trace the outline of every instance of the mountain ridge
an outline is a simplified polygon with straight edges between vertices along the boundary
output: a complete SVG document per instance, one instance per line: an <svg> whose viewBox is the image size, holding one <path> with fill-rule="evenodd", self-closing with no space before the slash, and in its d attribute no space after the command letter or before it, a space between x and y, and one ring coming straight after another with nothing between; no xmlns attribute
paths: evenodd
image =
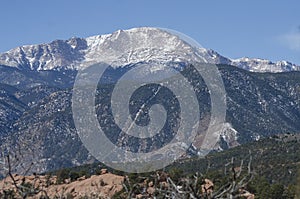
<svg viewBox="0 0 300 199"><path fill-rule="evenodd" d="M209 91L200 77L193 72L190 61L199 56L209 62L226 64L216 64L222 78L226 91L227 110L226 120L220 131L216 132L220 138L218 149L226 149L241 144L282 133L298 133L300 128L300 71L287 71L283 73L257 73L230 65L231 61L212 50L208 50L187 45L176 37L156 29L148 29L145 33L144 29L136 29L132 32L120 31L104 36L96 36L87 41L86 39L74 38L65 41L59 40L54 41L49 44L21 47L7 55L0 57L17 65L13 67L0 65L0 81L2 88L0 95L0 114L4 115L0 119L0 147L2 151L11 151L13 157L17 157L16 162L21 161L15 168L19 171L30 166L32 170L40 172L59 168L63 166L79 165L93 160L91 154L84 148L77 133L72 116L71 98L78 67L83 63L88 64L106 59L110 65L102 76L105 85L99 81L98 96L95 101L98 122L102 122L112 118L106 105L110 105L110 94L119 78L130 70L146 64L152 67L151 74L155 76L160 73L155 73L171 67L184 70L186 75L198 86L195 90L196 95L203 106L201 110L204 121L210 119L206 116L210 109ZM118 136L113 129L106 133L120 145L136 151L143 151L147 145L139 142L132 142L124 136ZM201 143L201 135L195 139L195 149L189 151L193 154L198 153L197 149ZM141 92L140 96L148 96L147 92ZM147 41L150 35L155 42ZM154 147L158 148L162 146L157 142ZM142 71L133 75L140 77ZM139 108L139 103L132 103ZM169 48L158 48L170 45ZM116 126L112 121L109 125ZM137 36L135 31L140 31ZM161 37L167 40L160 40Z"/></svg>
<svg viewBox="0 0 300 199"><path fill-rule="evenodd" d="M178 59L182 59L182 57L176 57L177 53L171 52L178 50L180 45L182 45L176 35L175 36L163 29L155 28L143 27L124 30L119 30L109 34L91 36L86 38L79 38L75 37L65 40L55 40L46 44L26 45L15 48L3 53L0 53L0 64L3 65L24 69L35 70L54 70L79 69L81 63L96 59L93 61L102 61L111 56L110 60L122 60L115 65L126 65L132 63L136 63L140 61L145 61L145 57L138 57L138 54L147 54L151 59L151 55L160 54L156 52L169 53L173 53L172 58ZM208 62L214 64L223 64L236 66L243 69L254 72L279 72L300 71L300 66L286 61L280 61L274 62L265 59L244 57L236 59L231 59L223 56L213 50L200 47L196 47L195 49L190 49L189 54L195 53ZM128 51L128 54L124 53L128 57L116 57L120 54L114 54L107 56L106 51L102 50L108 46L112 46L115 40L120 40L124 42L128 40L132 40L133 37L135 42L144 42L147 46L143 49L139 49L137 53ZM177 49L159 49L158 44L153 44L152 40L160 42L173 42L170 46L174 45ZM155 56L155 58L161 61L165 61L165 57ZM150 46L146 41L150 39ZM127 49L117 49L120 50L129 50ZM98 56L100 58L94 58Z"/></svg>

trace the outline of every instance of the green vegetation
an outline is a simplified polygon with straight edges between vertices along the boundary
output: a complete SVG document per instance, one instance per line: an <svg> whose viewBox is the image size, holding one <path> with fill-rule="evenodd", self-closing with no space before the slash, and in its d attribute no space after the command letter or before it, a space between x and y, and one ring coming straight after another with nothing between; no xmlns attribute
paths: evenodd
<svg viewBox="0 0 300 199"><path fill-rule="evenodd" d="M285 134L285 135L278 136L243 145L221 152L212 152L204 158L195 158L178 161L161 171L157 172L166 172L174 183L179 183L184 179L193 179L194 174L198 173L200 177L199 182L206 178L212 180L215 186L215 190L219 189L223 186L232 181L233 177L231 173L231 168L225 165L232 161L232 168L242 168L242 173L238 180L246 176L248 172L248 166L250 159L252 159L250 168L253 173L253 178L247 185L245 189L254 194L257 199L292 199L300 191L297 185L300 181L300 177L297 178L297 173L299 169L300 159L300 135ZM99 174L100 168L106 168L104 164L98 163L78 167L59 170L51 173L57 175L59 179L65 179L70 178L74 180L82 176L89 176L95 174ZM141 174L129 174L108 168L109 172L125 176L127 175L131 183L141 183L146 179L152 179L156 172Z"/></svg>

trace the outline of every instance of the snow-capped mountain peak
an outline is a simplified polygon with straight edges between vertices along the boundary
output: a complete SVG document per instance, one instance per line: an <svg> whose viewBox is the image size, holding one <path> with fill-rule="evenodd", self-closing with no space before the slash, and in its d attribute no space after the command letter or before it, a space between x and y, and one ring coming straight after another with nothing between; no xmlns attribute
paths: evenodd
<svg viewBox="0 0 300 199"><path fill-rule="evenodd" d="M237 67L254 72L283 72L296 71L300 71L300 66L298 66L287 61L279 61L274 63L269 60L257 58L252 58L245 57L237 59L232 59L231 65L237 66Z"/></svg>
<svg viewBox="0 0 300 199"><path fill-rule="evenodd" d="M108 63L114 66L120 66L145 61L155 61L159 63L163 63L173 61L186 61L196 59L194 49L176 36L169 33L163 30L155 28L133 28L135 29L124 30L120 30L108 35L100 36L102 37L90 37L86 39L88 47L85 54L86 61L91 62L100 62L100 61Z"/></svg>
<svg viewBox="0 0 300 199"><path fill-rule="evenodd" d="M32 45L22 46L0 54L0 64L3 65L32 70L50 70L73 69L78 69L82 63L106 62L114 66L120 66L143 61L155 61L159 63L188 61L197 59L201 56L201 59L214 64L222 64L233 65L254 72L275 72L300 71L300 67L287 61L281 61L274 63L268 60L254 58L252 59L245 57L238 59L229 59L219 54L213 50L202 48L196 48L189 45L177 36L170 33L162 29L146 27L125 30L119 30L113 33L109 34L92 36L87 38L73 38L66 40L56 40L48 44Z"/></svg>
<svg viewBox="0 0 300 199"><path fill-rule="evenodd" d="M69 69L74 68L75 64L83 59L83 54L81 51L86 48L86 41L83 39L76 38L72 38L66 41L62 40L56 40L48 44L32 45L28 45L16 48L1 54L0 55L0 64L9 66L16 67L23 69L36 70Z"/></svg>

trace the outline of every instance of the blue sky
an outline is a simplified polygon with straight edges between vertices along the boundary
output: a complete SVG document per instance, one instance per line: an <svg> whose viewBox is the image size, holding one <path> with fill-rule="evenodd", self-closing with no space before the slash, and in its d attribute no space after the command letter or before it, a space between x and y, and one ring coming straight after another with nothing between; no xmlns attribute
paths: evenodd
<svg viewBox="0 0 300 199"><path fill-rule="evenodd" d="M1 23L0 40L0 53L21 45L46 43L56 39L67 39L73 36L84 37L100 34L110 33L119 29L126 29L134 27L149 26L168 28L182 32L196 40L204 47L212 49L227 57L236 58L245 56L269 59L273 61L282 60L288 60L300 65L300 1L295 0L279 1L266 0L262 1L256 0L246 1L242 0L230 1L212 0L208 1L192 0L127 0L87 1L55 0L50 1L30 0L26 1L4 0L1 3L0 19Z"/></svg>

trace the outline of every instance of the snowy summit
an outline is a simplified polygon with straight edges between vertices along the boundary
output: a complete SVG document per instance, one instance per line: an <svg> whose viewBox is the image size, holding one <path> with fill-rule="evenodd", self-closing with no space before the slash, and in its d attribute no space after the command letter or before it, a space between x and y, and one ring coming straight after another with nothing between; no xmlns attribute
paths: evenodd
<svg viewBox="0 0 300 199"><path fill-rule="evenodd" d="M236 66L243 69L255 72L279 72L300 71L300 67L287 61L281 61L274 63L268 60L251 58L230 59L222 56L213 50L188 45L188 44L179 37L161 29L155 28L144 27L140 28L135 28L127 30L119 30L111 34L93 36L86 38L73 38L66 40L56 40L48 44L30 45L18 47L0 54L0 64L13 67L17 67L21 69L38 70L51 70L78 69L82 63L88 63L105 62L115 66L122 66L143 61L148 62L154 60L159 63L176 62L181 62L194 60L200 57L204 61L215 64L223 64Z"/></svg>

